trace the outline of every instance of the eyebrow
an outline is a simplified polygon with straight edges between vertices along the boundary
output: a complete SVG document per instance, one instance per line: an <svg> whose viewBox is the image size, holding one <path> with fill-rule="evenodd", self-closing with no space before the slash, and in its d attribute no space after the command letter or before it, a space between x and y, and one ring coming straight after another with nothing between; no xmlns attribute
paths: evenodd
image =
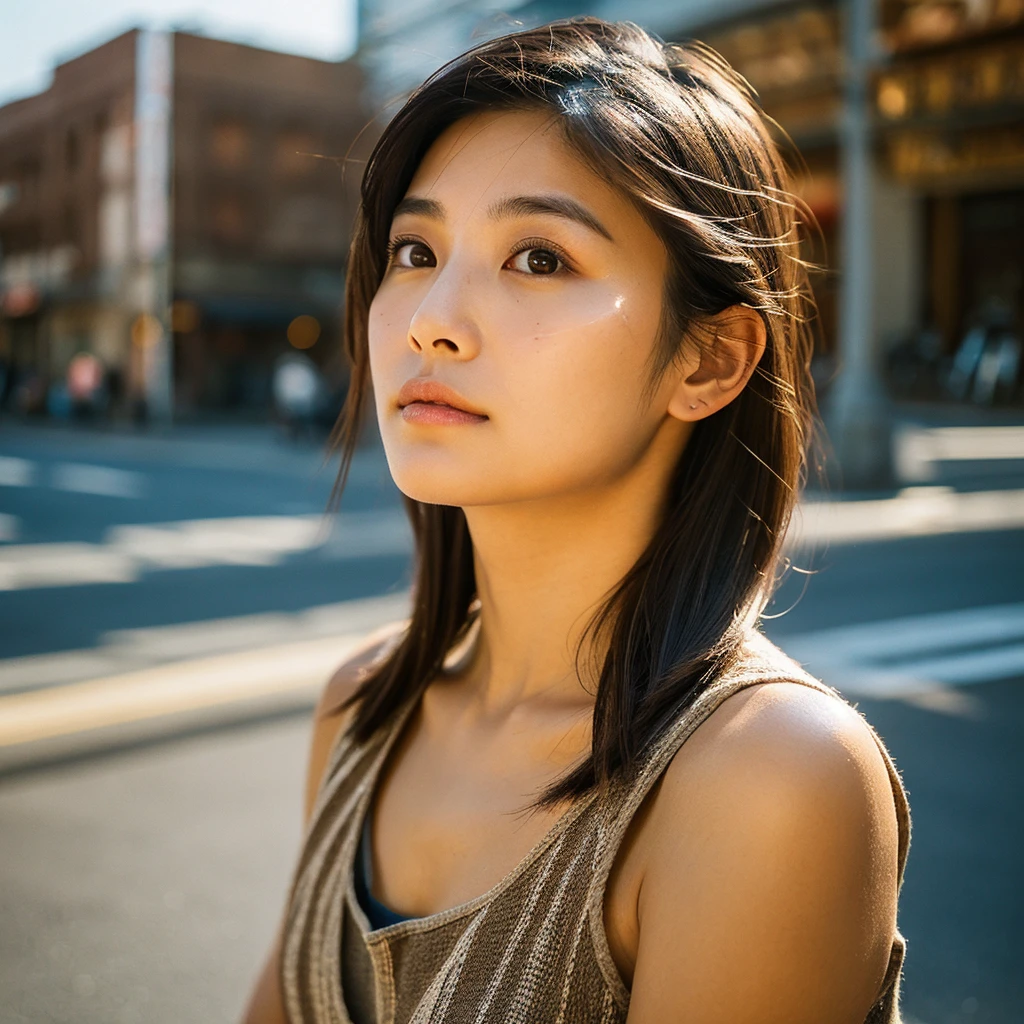
<svg viewBox="0 0 1024 1024"><path fill-rule="evenodd" d="M575 222L613 242L614 238L601 222L582 205L568 196L560 195L518 195L504 197L492 203L488 210L489 217L494 220L504 220L533 215L555 216ZM443 221L447 215L444 205L433 199L411 195L402 199L396 207L393 216L397 217L404 214L418 215L433 220Z"/></svg>

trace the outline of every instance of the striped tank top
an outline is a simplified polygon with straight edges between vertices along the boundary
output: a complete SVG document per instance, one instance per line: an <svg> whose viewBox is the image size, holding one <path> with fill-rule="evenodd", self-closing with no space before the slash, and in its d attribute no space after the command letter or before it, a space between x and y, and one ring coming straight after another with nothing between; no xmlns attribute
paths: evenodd
<svg viewBox="0 0 1024 1024"><path fill-rule="evenodd" d="M281 989L291 1024L601 1024L625 1024L630 995L611 956L604 927L604 893L615 857L635 812L686 739L726 698L751 685L776 681L803 683L844 701L837 691L812 678L756 631L752 632L737 663L698 697L650 750L635 780L576 800L518 865L487 893L451 909L372 930L354 888L354 866L363 827L382 765L416 702L411 700L366 744L356 744L342 732L329 758L292 883L284 928L280 966ZM897 930L884 981L864 1024L900 1024L899 989L906 942ZM902 883L910 835L910 818L903 784L882 741L869 725L888 768L899 827L898 880Z"/></svg>

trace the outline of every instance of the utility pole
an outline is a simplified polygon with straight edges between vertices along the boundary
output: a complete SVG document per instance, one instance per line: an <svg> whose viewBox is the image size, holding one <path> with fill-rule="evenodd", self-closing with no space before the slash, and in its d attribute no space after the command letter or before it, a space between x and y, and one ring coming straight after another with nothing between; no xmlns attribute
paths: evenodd
<svg viewBox="0 0 1024 1024"><path fill-rule="evenodd" d="M170 422L173 410L172 337L170 319L171 283L171 180L173 35L165 31L143 30L138 33L136 51L135 136L135 235L137 258L135 281L135 303L137 314L131 331L133 398L148 420Z"/></svg>
<svg viewBox="0 0 1024 1024"><path fill-rule="evenodd" d="M845 0L843 95L841 150L843 205L841 221L841 280L839 318L839 347L840 369L826 413L826 422L838 465L835 482L847 489L866 489L890 486L893 478L892 425L889 405L880 376L880 355L876 328L874 289L872 109L871 87L877 0Z"/></svg>

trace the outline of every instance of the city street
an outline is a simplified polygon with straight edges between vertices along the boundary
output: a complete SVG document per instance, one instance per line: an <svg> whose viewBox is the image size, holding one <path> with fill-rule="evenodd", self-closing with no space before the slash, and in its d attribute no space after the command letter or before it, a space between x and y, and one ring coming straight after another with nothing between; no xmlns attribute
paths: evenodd
<svg viewBox="0 0 1024 1024"><path fill-rule="evenodd" d="M319 446L309 442L290 443L269 427L205 432L176 431L173 441L155 436L45 429L27 432L5 423L0 448L0 537L9 544L0 565L0 658L93 648L112 630L130 630L269 612L287 612L383 592L404 585L408 536L404 515L377 448L359 453L339 518L329 537L322 518L334 479L337 461L327 462Z"/></svg>
<svg viewBox="0 0 1024 1024"><path fill-rule="evenodd" d="M268 428L178 428L166 435L2 423L0 438L0 1024L235 1021L276 926L297 847L309 708L331 667L367 629L401 615L408 583L409 531L378 446L360 450L339 514L323 518L335 471L314 443L287 441ZM923 412L905 424L898 453L903 489L881 495L813 496L794 524L793 567L769 611L765 630L785 649L856 702L888 744L909 791L914 829L899 921L909 947L902 1002L908 1024L1015 1024L1024 1001L1024 895L1019 868L1024 825L1024 433L1019 418L953 423Z"/></svg>

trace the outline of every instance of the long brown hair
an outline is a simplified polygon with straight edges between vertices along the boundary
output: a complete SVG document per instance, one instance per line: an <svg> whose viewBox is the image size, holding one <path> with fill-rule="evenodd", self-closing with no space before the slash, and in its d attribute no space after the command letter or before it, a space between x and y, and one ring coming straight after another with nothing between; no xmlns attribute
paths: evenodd
<svg viewBox="0 0 1024 1024"><path fill-rule="evenodd" d="M716 52L697 42L664 44L634 24L579 17L482 43L439 69L416 91L386 127L366 165L346 281L345 344L352 366L350 393L335 435L343 453L338 492L344 484L369 402L368 309L386 271L386 249L393 212L430 145L454 121L483 110L543 110L555 117L568 144L633 202L663 240L669 255L662 319L651 375L655 382L685 343L712 344L703 328L710 317L738 303L759 311L767 330L767 347L751 380L733 402L697 424L671 478L666 512L649 545L590 624L589 634L607 640L596 693L591 754L545 792L540 804L555 804L635 771L645 751L693 698L728 665L776 582L781 544L804 472L814 402L809 370L811 298L800 246L805 216L787 188L786 167L751 88ZM382 660L371 667L349 703L357 707L349 730L361 741L383 726L404 702L422 693L471 624L476 590L471 539L462 509L405 500L416 543L412 619L406 632Z"/></svg>

